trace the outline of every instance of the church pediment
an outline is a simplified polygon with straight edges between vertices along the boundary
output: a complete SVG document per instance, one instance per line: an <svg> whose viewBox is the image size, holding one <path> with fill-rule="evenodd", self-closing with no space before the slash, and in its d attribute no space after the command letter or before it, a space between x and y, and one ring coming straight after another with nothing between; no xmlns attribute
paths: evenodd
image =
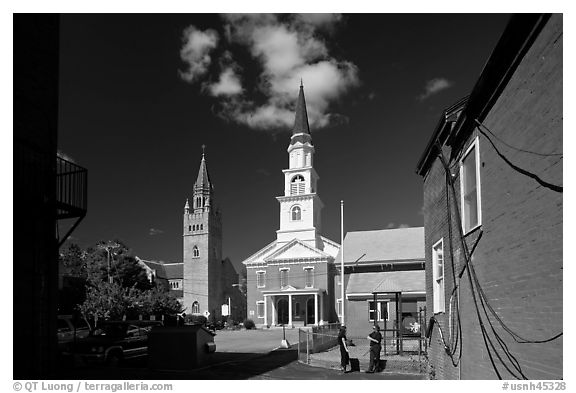
<svg viewBox="0 0 576 393"><path fill-rule="evenodd" d="M264 259L267 262L295 259L323 259L330 258L330 255L297 239L294 239Z"/></svg>

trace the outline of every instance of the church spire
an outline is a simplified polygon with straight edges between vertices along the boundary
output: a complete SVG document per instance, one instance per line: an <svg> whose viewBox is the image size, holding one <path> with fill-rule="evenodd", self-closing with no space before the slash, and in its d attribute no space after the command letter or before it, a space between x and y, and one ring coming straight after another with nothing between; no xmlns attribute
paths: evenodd
<svg viewBox="0 0 576 393"><path fill-rule="evenodd" d="M209 179L205 158L205 145L202 145L202 158L197 178L195 185L195 188L211 188L211 184Z"/></svg>
<svg viewBox="0 0 576 393"><path fill-rule="evenodd" d="M309 124L308 119L306 105L303 88L302 79L301 82L299 95L296 107L295 120L294 126L292 132L293 135L302 133L306 134L310 134Z"/></svg>

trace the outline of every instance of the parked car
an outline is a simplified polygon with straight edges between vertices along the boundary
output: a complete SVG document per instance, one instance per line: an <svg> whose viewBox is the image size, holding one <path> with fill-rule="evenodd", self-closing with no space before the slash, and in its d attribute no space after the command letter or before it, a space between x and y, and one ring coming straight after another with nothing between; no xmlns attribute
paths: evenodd
<svg viewBox="0 0 576 393"><path fill-rule="evenodd" d="M90 335L90 326L86 320L82 317L75 317L71 315L58 315L57 324L57 328L58 346L61 351L65 349L68 345L76 340L84 339Z"/></svg>
<svg viewBox="0 0 576 393"><path fill-rule="evenodd" d="M70 352L76 357L86 363L91 363L106 364L112 366L118 366L123 360L146 356L148 353L148 334L153 327L162 325L162 321L107 321L102 323L86 338L80 341L77 341L75 345L70 347Z"/></svg>

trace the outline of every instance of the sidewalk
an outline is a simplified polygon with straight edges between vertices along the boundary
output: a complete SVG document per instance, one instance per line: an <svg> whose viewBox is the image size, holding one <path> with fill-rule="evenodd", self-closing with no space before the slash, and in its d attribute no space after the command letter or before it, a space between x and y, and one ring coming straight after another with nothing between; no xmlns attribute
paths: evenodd
<svg viewBox="0 0 576 393"><path fill-rule="evenodd" d="M426 366L423 358L419 361L418 355L391 355L385 356L381 355L381 360L384 364L384 369L381 373L388 373L414 375L420 375L425 378ZM340 352L339 347L335 347L330 350L318 353L310 354L309 361L310 366L320 367L338 370L340 369ZM369 358L358 353L355 353L352 347L350 356L359 359L361 373L369 368ZM304 352L303 357L306 356Z"/></svg>

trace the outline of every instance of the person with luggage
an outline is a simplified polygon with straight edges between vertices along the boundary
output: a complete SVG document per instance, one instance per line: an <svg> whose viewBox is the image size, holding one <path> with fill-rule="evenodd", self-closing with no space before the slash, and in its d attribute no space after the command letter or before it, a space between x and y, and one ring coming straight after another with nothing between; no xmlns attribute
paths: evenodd
<svg viewBox="0 0 576 393"><path fill-rule="evenodd" d="M378 324L373 325L373 330L367 337L370 343L370 362L369 369L365 372L369 373L373 373L376 371L380 371L380 356L382 336L380 332L380 328Z"/></svg>
<svg viewBox="0 0 576 393"><path fill-rule="evenodd" d="M338 337L338 342L340 347L341 361L341 372L342 370L345 374L346 373L346 369L349 362L349 351L347 346L346 343L347 338L346 337L346 325L341 325Z"/></svg>

